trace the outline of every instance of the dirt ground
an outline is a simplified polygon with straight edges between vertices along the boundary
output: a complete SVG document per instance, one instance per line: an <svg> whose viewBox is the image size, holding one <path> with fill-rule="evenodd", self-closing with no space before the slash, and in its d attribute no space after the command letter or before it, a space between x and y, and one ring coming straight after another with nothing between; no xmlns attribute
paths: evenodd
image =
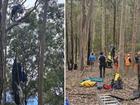
<svg viewBox="0 0 140 105"><path fill-rule="evenodd" d="M133 73L132 71L127 75L123 75L122 78L124 84L123 85L123 89L119 90L107 90L103 89L99 90L96 88L96 86L88 88L84 87L80 87L80 80L81 80L87 77L99 77L99 70L97 65L96 67L94 67L92 71L89 66L88 68L82 71L78 70L68 71L67 69L66 74L66 93L68 98L70 102L70 105L99 105L96 94L97 95L98 94L104 93L102 94L109 94L121 97L127 99L133 97L133 91L137 89L138 83L137 77L136 73L137 75L136 69ZM110 84L111 81L113 77L114 71L113 69L106 69L106 75L103 83ZM140 105L140 99L137 99L133 101L125 101L119 102L123 105Z"/></svg>

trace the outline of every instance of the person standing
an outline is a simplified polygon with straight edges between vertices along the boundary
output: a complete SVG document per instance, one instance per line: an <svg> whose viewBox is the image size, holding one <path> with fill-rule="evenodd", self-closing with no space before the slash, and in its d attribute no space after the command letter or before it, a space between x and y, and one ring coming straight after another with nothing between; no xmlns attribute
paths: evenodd
<svg viewBox="0 0 140 105"><path fill-rule="evenodd" d="M94 63L96 59L96 57L94 53L91 53L89 57L89 61L91 66L91 71L93 69Z"/></svg>
<svg viewBox="0 0 140 105"><path fill-rule="evenodd" d="M104 52L100 52L100 55L98 61L99 59L99 63L100 75L101 78L105 78L105 70L106 62L106 58L103 53Z"/></svg>
<svg viewBox="0 0 140 105"><path fill-rule="evenodd" d="M107 66L108 68L112 68L112 63L113 61L110 51L107 58Z"/></svg>
<svg viewBox="0 0 140 105"><path fill-rule="evenodd" d="M130 55L131 54L127 54L127 57L125 59L125 67L126 73L127 75L131 66L132 61Z"/></svg>

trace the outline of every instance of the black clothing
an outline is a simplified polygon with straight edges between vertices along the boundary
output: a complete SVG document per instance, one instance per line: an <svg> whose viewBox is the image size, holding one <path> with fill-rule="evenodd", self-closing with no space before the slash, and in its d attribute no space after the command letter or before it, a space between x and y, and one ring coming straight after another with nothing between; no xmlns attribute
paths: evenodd
<svg viewBox="0 0 140 105"><path fill-rule="evenodd" d="M99 65L100 73L100 77L103 78L105 77L105 65Z"/></svg>
<svg viewBox="0 0 140 105"><path fill-rule="evenodd" d="M11 15L11 20L14 21L15 21L15 20L17 17L18 12L19 14L23 14L24 11L22 5L20 4L16 4L18 5L14 5L12 8Z"/></svg>
<svg viewBox="0 0 140 105"><path fill-rule="evenodd" d="M106 65L106 60L104 55L100 55L99 60L100 65Z"/></svg>
<svg viewBox="0 0 140 105"><path fill-rule="evenodd" d="M17 63L17 60L15 59L13 64L12 73L12 86L14 98L16 104L19 105L20 105L20 95L19 97L20 93L20 87L19 89L20 85L21 80L22 82L26 82L27 80L27 76L24 71L22 66L21 63Z"/></svg>
<svg viewBox="0 0 140 105"><path fill-rule="evenodd" d="M101 79L103 77L104 79L105 75L105 72L106 60L104 55L100 55L99 59L99 63L100 75Z"/></svg>
<svg viewBox="0 0 140 105"><path fill-rule="evenodd" d="M19 74L18 76L19 72L18 67L19 67L16 59L14 61L12 72L12 86L14 97L15 103L18 105L20 104L20 99L19 95L18 86L20 82L19 79Z"/></svg>
<svg viewBox="0 0 140 105"><path fill-rule="evenodd" d="M115 47L113 47L111 51L111 55L114 60L115 54Z"/></svg>
<svg viewBox="0 0 140 105"><path fill-rule="evenodd" d="M140 63L140 56L135 56L135 63Z"/></svg>

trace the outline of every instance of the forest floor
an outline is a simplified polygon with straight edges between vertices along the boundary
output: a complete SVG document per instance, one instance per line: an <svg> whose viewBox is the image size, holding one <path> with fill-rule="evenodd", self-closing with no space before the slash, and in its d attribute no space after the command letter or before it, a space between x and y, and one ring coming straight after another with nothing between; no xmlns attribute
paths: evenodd
<svg viewBox="0 0 140 105"><path fill-rule="evenodd" d="M80 86L80 81L85 78L88 77L99 77L99 70L97 64L96 67L94 67L92 71L90 68L82 71L78 70L68 71L67 69L66 74L66 93L68 98L70 102L70 105L99 105L96 94L98 93L99 95L101 93L105 94L109 94L117 96L123 98L127 99L131 97L133 97L133 91L137 89L138 85L137 75L136 70L134 72L128 73L130 74L126 76L122 76L123 84L123 89L117 90L107 90L103 89L99 90L96 88L96 86L88 88ZM106 75L103 83L110 84L112 79L113 79L113 75L114 73L113 69L106 69ZM119 102L123 105L140 105L140 99L135 99L137 100L129 101L125 101Z"/></svg>

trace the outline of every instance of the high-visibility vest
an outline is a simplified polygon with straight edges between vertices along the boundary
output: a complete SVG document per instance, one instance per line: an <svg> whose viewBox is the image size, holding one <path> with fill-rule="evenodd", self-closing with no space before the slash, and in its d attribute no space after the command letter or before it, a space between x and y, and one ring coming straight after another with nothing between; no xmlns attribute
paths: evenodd
<svg viewBox="0 0 140 105"><path fill-rule="evenodd" d="M130 57L127 57L125 60L125 65L127 66L131 65L131 62L129 61Z"/></svg>

